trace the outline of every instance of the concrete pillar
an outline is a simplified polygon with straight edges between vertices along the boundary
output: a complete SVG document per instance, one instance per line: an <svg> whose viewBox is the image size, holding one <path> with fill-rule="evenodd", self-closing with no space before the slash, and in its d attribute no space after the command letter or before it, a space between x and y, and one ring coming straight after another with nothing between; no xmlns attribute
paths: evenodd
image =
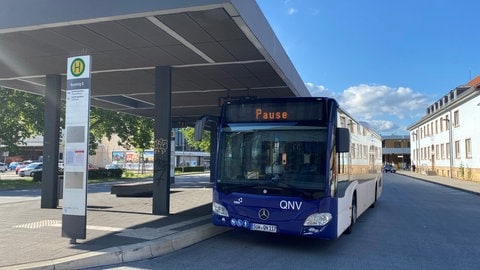
<svg viewBox="0 0 480 270"><path fill-rule="evenodd" d="M61 94L61 75L56 74L46 75L45 103L44 106L44 130L43 153L42 189L41 194L41 208L56 208L58 205L58 159L60 130L59 129L60 122Z"/></svg>
<svg viewBox="0 0 480 270"><path fill-rule="evenodd" d="M169 215L170 191L170 183L171 143L171 85L172 71L171 67L155 67L155 99L154 120L155 118L154 135L154 164L152 213L158 215Z"/></svg>

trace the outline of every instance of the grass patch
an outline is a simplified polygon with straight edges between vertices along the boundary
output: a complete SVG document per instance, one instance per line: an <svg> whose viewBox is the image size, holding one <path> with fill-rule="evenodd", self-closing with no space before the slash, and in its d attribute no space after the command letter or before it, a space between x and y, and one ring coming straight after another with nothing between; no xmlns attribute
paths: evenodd
<svg viewBox="0 0 480 270"><path fill-rule="evenodd" d="M33 181L32 177L20 177L17 179L0 179L0 190L10 190L28 188L41 188L41 181ZM88 184L93 183L112 182L120 180L130 180L148 178L153 178L153 172L146 172L142 174L131 171L124 171L124 172L121 178L112 178L92 179L88 179ZM175 174L176 176L181 175L201 173L205 172L189 172L183 173L176 171Z"/></svg>
<svg viewBox="0 0 480 270"><path fill-rule="evenodd" d="M41 182L33 181L33 179L31 178L27 178L23 179L17 179L1 180L0 183L0 190L10 190L14 189L33 188L40 188L41 186Z"/></svg>
<svg viewBox="0 0 480 270"><path fill-rule="evenodd" d="M142 174L141 173L137 173L133 171L124 171L122 177L122 179L133 179L148 178L152 178L153 176L153 172L146 172Z"/></svg>

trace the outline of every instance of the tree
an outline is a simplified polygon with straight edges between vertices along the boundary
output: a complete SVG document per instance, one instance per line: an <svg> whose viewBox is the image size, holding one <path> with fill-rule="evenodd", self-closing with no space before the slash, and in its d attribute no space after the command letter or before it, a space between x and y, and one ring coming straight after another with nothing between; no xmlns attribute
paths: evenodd
<svg viewBox="0 0 480 270"><path fill-rule="evenodd" d="M18 151L20 145L25 144L25 140L44 133L44 97L12 89L0 88L0 114L2 118L0 121L0 143L6 145L6 151ZM120 144L127 149L135 148L142 151L152 147L153 135L153 119L135 116L123 113L92 107L90 113L90 129L89 154L94 154L102 138L106 136L109 140L115 132L121 139ZM61 124L59 128L64 129L65 109L65 103L62 103L61 114Z"/></svg>
<svg viewBox="0 0 480 270"><path fill-rule="evenodd" d="M104 135L110 140L113 134L117 134L120 138L119 145L127 149L135 148L141 152L152 147L153 143L153 135L154 121L150 118L136 116L124 113L97 108L92 107L90 114L90 145L92 150L95 150Z"/></svg>
<svg viewBox="0 0 480 270"><path fill-rule="evenodd" d="M0 115L2 116L0 122L0 143L6 145L6 151L18 151L20 145L25 144L24 140L34 136L43 134L44 128L44 120L43 116L44 100L42 96L30 94L16 90L8 89L0 87Z"/></svg>
<svg viewBox="0 0 480 270"><path fill-rule="evenodd" d="M187 128L183 128L180 130L184 136L188 144L189 145L195 149L199 149L202 151L206 152L210 152L210 131L206 130L205 131L202 136L202 140L200 141L195 141L194 138L194 128L190 127L185 127Z"/></svg>

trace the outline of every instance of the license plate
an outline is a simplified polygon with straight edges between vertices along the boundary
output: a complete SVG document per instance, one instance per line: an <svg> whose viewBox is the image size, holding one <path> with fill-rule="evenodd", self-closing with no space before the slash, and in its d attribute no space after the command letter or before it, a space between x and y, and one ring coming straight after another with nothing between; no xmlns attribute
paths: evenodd
<svg viewBox="0 0 480 270"><path fill-rule="evenodd" d="M277 233L277 226L273 225L269 225L263 224L252 223L251 226L251 230L258 231L269 232L273 233Z"/></svg>

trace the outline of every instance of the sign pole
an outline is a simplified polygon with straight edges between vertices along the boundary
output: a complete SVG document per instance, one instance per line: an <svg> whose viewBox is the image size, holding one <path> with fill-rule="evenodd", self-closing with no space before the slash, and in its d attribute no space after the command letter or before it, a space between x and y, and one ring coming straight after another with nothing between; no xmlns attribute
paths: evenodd
<svg viewBox="0 0 480 270"><path fill-rule="evenodd" d="M62 231L62 237L67 237L71 239L70 243L75 244L77 239L86 239L86 216L87 200L88 162L89 122L90 96L91 72L91 55L70 57L67 62L67 78L65 136L64 180L63 185Z"/></svg>

